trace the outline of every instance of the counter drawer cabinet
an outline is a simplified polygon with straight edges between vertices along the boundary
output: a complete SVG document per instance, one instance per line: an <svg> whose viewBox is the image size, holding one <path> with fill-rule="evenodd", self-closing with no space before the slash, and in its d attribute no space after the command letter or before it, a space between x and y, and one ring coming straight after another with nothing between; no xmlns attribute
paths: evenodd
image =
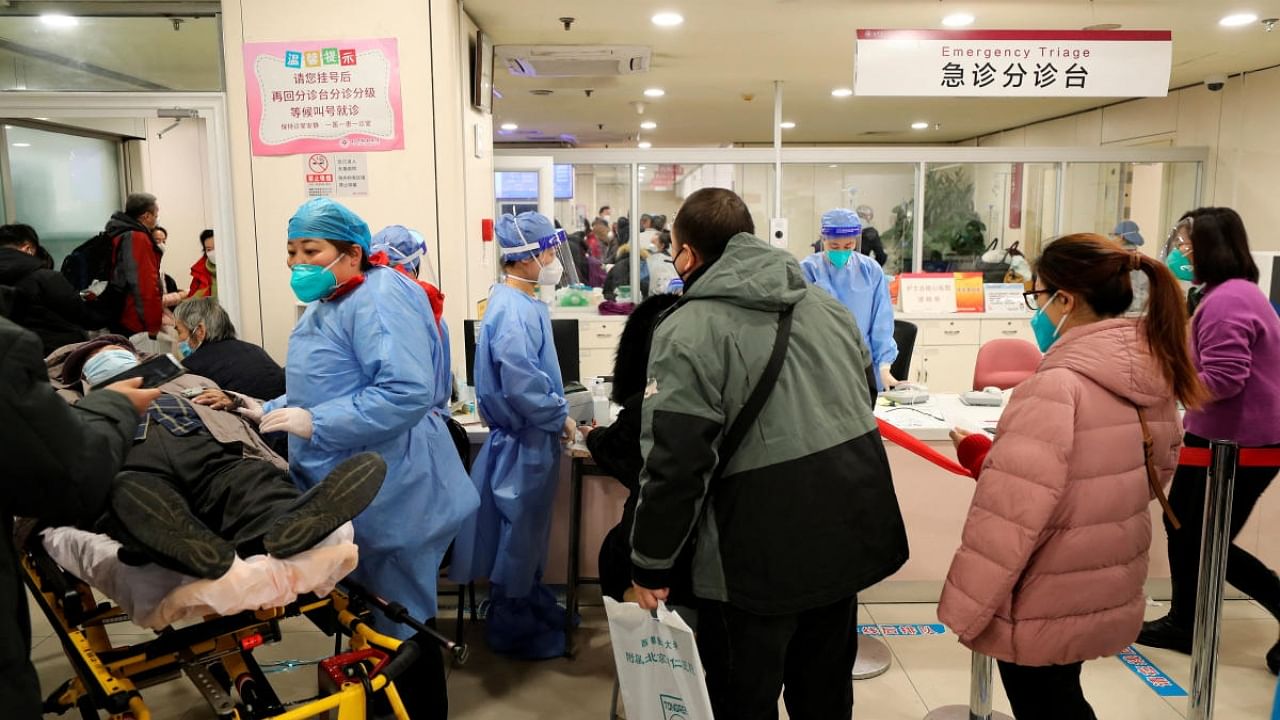
<svg viewBox="0 0 1280 720"><path fill-rule="evenodd" d="M1026 340L1035 344L1035 337L1030 325L1030 315L1023 317L1014 317L1006 319L982 319L981 324L981 344L985 344L995 339L1006 338L1013 338Z"/></svg>
<svg viewBox="0 0 1280 720"><path fill-rule="evenodd" d="M953 320L926 320L914 321L918 327L917 345L922 346L957 345L978 345L980 341L980 322L976 319L955 319Z"/></svg>

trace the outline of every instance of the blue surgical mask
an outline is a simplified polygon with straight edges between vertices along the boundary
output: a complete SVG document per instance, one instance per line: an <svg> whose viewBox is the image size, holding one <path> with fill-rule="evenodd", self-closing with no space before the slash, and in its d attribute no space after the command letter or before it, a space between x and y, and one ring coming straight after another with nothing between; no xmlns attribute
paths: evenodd
<svg viewBox="0 0 1280 720"><path fill-rule="evenodd" d="M825 250L827 257L834 266L840 268L848 264L853 254L853 250L849 249L843 250Z"/></svg>
<svg viewBox="0 0 1280 720"><path fill-rule="evenodd" d="M323 267L317 265L305 264L296 265L292 268L290 284L295 296L304 303L310 303L327 297L333 293L338 284L337 278L331 269L341 259L341 255L327 266Z"/></svg>
<svg viewBox="0 0 1280 720"><path fill-rule="evenodd" d="M1177 279L1189 282L1194 282L1194 267L1181 249L1174 248L1168 255L1165 262Z"/></svg>
<svg viewBox="0 0 1280 720"><path fill-rule="evenodd" d="M179 342L179 349L181 358L184 359L188 358L194 351L187 339Z"/></svg>
<svg viewBox="0 0 1280 720"><path fill-rule="evenodd" d="M1056 291L1050 298L1048 302L1035 313L1030 321L1039 348L1042 353L1046 353L1059 337L1061 329L1070 314L1065 313L1055 327L1045 312L1045 308L1057 297Z"/></svg>
<svg viewBox="0 0 1280 720"><path fill-rule="evenodd" d="M133 353L123 349L113 348L98 353L86 362L83 369L83 376L91 387L96 386L120 373L133 368L139 365L139 361Z"/></svg>

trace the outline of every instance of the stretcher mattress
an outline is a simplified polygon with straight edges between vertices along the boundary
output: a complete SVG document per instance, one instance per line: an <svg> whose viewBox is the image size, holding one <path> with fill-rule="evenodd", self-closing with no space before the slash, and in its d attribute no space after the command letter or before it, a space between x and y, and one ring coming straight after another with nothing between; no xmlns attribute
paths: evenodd
<svg viewBox="0 0 1280 720"><path fill-rule="evenodd" d="M107 536L67 527L45 529L42 534L43 545L52 558L62 567L109 597L127 613L135 624L155 630L212 614L226 615L287 605L299 595L310 592L322 596L332 591L336 584L356 567L358 554L352 523L346 523L317 546L286 560L263 555L236 559L228 572L217 580L200 579L154 565L130 566L119 561L117 554L121 544Z"/></svg>

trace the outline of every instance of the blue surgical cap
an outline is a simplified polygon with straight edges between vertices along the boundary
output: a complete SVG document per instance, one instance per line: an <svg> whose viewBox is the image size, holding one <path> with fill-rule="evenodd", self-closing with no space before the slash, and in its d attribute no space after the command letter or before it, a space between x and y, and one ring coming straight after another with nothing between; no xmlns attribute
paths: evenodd
<svg viewBox="0 0 1280 720"><path fill-rule="evenodd" d="M378 232L372 239L372 253L387 252L389 260L392 265L403 265L413 271L417 271L422 256L426 251L426 245L423 236L416 231L407 228L401 225L391 225Z"/></svg>
<svg viewBox="0 0 1280 720"><path fill-rule="evenodd" d="M504 264L518 262L533 257L550 248L556 247L565 241L566 235L563 230L557 230L551 220L538 212L526 212L516 216L505 214L496 223L496 233Z"/></svg>
<svg viewBox="0 0 1280 720"><path fill-rule="evenodd" d="M825 238L852 238L860 235L862 231L862 222L855 211L845 209L833 209L823 214L821 221L821 235Z"/></svg>
<svg viewBox="0 0 1280 720"><path fill-rule="evenodd" d="M316 197L302 204L288 223L288 240L314 238L354 243L362 247L366 255L370 255L371 243L370 232L366 223L357 215L345 206L326 197Z"/></svg>
<svg viewBox="0 0 1280 720"><path fill-rule="evenodd" d="M1138 224L1131 220L1124 220L1117 224L1113 234L1118 236L1125 242L1131 245L1140 246L1144 244L1144 239L1140 233Z"/></svg>

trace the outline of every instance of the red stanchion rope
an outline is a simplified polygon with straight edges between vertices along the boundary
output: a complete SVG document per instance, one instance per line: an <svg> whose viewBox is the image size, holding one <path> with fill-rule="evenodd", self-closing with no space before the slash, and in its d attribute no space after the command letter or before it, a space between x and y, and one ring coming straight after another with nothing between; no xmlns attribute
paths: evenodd
<svg viewBox="0 0 1280 720"><path fill-rule="evenodd" d="M954 474L971 478L969 471L954 460L942 454L904 430L882 419L877 418L877 423L882 437L935 465ZM1280 467L1280 448L1242 448L1239 452L1238 467ZM1198 467L1209 467L1211 460L1210 448L1193 448L1185 447L1180 450L1179 465Z"/></svg>

